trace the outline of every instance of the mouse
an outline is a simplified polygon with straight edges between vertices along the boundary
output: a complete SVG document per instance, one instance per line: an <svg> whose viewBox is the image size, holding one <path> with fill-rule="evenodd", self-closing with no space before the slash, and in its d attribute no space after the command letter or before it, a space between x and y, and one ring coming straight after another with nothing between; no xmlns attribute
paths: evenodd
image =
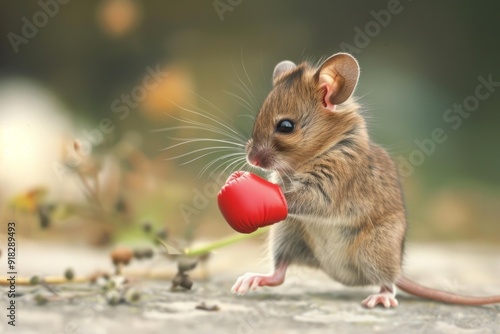
<svg viewBox="0 0 500 334"><path fill-rule="evenodd" d="M264 286L277 286L284 282L287 269L290 265L307 266L321 270L334 280L347 286L380 286L380 291L367 297L360 303L368 309L378 305L388 308L397 307L396 288L415 296L451 304L480 305L500 302L500 296L475 297L463 296L423 286L404 276L402 269L407 228L407 216L402 188L397 168L387 151L370 139L365 118L357 101L353 94L358 82L360 71L359 62L349 53L338 53L316 64L305 62L298 65L291 61L283 61L276 65L272 74L273 86L257 113L250 138L245 147L247 164L268 173L268 181L280 185L288 205L287 219L271 226L269 237L270 252L274 270L269 274L247 273L240 277L232 287L232 292L241 295Z"/></svg>

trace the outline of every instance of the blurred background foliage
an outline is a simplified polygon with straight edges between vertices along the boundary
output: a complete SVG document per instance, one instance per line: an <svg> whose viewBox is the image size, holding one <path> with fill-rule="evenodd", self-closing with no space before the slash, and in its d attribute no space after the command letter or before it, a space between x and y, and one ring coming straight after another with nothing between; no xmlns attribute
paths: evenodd
<svg viewBox="0 0 500 334"><path fill-rule="evenodd" d="M362 74L357 93L365 110L372 138L387 148L395 159L407 159L417 148L415 141L430 138L434 128L442 128L448 136L403 183L408 203L411 241L500 241L500 130L500 92L493 92L455 131L443 119L444 112L474 93L480 76L500 82L498 2L490 1L364 1L203 1L75 0L62 4L52 0L6 2L0 14L1 47L0 64L0 202L3 222L14 217L22 224L21 233L34 238L104 245L116 241L138 242L140 226L147 221L159 228L165 227L183 240L212 238L231 233L216 208L215 199L206 188L213 180L206 175L196 178L201 168L218 157L216 153L181 167L189 159L165 160L213 144L205 141L162 150L179 142L170 138L218 138L215 134L183 128L167 132L153 130L181 125L179 117L207 123L204 117L188 112L185 108L221 118L245 136L251 129L250 113L255 112L270 88L273 66L282 59L315 61L339 51L348 43L361 64ZM24 36L26 21L43 23L43 2L53 12L31 37ZM398 10L382 23L377 23L374 15L397 5ZM144 91L144 79L156 75L153 87ZM123 99L135 92L141 98ZM359 31L370 34L359 38Z"/></svg>

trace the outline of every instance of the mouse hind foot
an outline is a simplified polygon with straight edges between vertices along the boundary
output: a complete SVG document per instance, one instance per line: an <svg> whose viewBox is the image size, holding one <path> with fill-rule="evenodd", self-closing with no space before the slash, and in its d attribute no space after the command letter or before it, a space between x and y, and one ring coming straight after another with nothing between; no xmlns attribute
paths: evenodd
<svg viewBox="0 0 500 334"><path fill-rule="evenodd" d="M394 307L394 308L398 306L398 302L396 298L395 299L396 293L395 285L382 285L379 293L371 295L361 302L362 305L367 308L372 308L378 305L382 305L386 308Z"/></svg>
<svg viewBox="0 0 500 334"><path fill-rule="evenodd" d="M275 286L280 285L284 282L286 271L288 266L285 264L278 266L272 274L265 274L247 273L239 277L231 289L232 292L241 295L245 294L251 290L255 290L259 287L264 286Z"/></svg>

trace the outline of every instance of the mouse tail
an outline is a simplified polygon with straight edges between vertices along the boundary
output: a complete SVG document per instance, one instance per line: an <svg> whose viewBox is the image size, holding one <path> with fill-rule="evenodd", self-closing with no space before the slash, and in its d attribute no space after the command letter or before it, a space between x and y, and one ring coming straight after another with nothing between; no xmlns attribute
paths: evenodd
<svg viewBox="0 0 500 334"><path fill-rule="evenodd" d="M398 288L407 293L421 298L439 301L449 304L468 305L482 305L500 303L500 295L495 296L479 297L465 296L457 295L452 293L430 288L420 285L405 277L401 276L395 283Z"/></svg>

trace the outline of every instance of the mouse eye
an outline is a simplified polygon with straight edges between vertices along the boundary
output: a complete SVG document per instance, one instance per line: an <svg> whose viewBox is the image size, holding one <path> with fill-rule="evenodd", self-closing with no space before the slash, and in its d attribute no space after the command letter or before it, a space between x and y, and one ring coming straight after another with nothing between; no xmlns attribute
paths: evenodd
<svg viewBox="0 0 500 334"><path fill-rule="evenodd" d="M278 122L276 127L276 131L280 133L290 133L294 130L295 126L293 122L290 120L285 119Z"/></svg>

